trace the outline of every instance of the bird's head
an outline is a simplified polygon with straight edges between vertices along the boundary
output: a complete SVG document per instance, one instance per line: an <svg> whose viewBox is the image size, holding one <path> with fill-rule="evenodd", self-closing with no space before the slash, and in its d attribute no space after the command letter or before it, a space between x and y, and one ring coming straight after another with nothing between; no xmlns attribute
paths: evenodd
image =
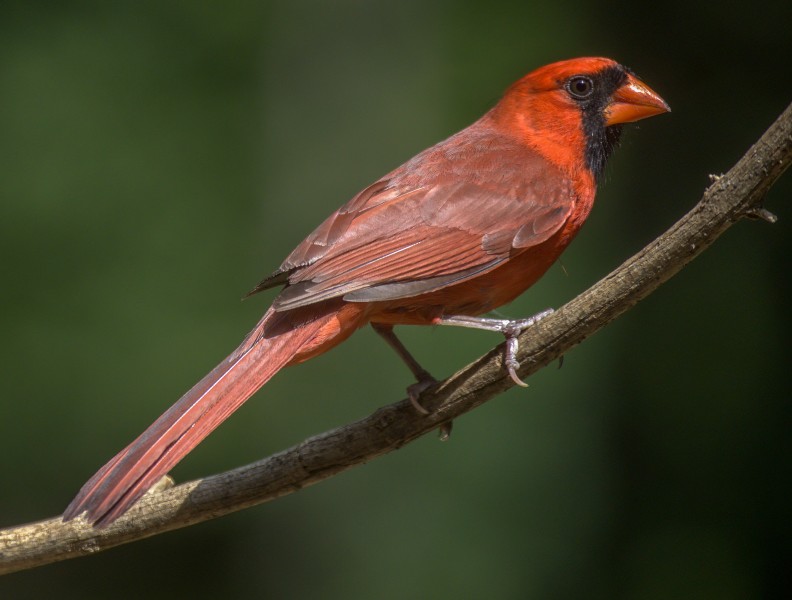
<svg viewBox="0 0 792 600"><path fill-rule="evenodd" d="M627 68L607 58L578 58L554 63L540 68L528 74L511 86L491 114L499 123L503 124L550 160L563 168L576 170L583 166L597 179L602 173L607 159L617 144L621 131L621 124L638 120L670 111L668 104L657 94L640 80Z"/></svg>

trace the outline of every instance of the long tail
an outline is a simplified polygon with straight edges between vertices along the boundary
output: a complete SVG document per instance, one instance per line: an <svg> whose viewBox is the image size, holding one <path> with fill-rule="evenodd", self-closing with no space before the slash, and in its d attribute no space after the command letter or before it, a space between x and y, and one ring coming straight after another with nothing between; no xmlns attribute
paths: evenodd
<svg viewBox="0 0 792 600"><path fill-rule="evenodd" d="M136 439L98 471L83 487L64 513L63 520L68 521L85 512L87 520L98 527L109 525L126 511L189 452L283 367L306 360L325 351L343 340L362 324L360 320L361 312L354 305L325 304L303 310L276 313L271 308L238 348L201 380Z"/></svg>

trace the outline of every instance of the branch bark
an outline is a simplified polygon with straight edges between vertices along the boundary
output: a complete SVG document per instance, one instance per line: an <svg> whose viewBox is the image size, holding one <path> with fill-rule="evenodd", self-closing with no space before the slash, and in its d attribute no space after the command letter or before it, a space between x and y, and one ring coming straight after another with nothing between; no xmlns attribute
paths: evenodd
<svg viewBox="0 0 792 600"><path fill-rule="evenodd" d="M79 520L64 524L59 517L0 531L0 575L92 553L171 530L181 528L281 497L394 450L481 405L513 385L502 367L503 346L499 346L423 394L420 402L432 411L428 416L418 415L406 399L378 410L366 418L316 436L256 463L168 489L149 493L121 519L106 529L96 530ZM744 216L775 222L775 217L761 206L764 196L792 161L792 104L729 172L716 178L696 206L666 232L595 285L523 334L520 339L520 376L527 377L552 362L646 297L712 244L727 229Z"/></svg>

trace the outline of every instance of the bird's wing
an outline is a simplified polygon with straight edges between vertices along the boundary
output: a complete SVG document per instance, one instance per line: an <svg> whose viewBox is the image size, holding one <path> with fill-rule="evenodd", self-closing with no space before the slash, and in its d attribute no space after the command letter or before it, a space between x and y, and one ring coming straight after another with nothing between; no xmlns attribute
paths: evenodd
<svg viewBox="0 0 792 600"><path fill-rule="evenodd" d="M501 176L493 178L492 172L474 182L452 176L423 178L411 182L397 172L364 190L330 217L295 249L278 271L263 281L253 292L284 283L286 287L272 304L279 312L336 297L355 302L390 300L418 295L469 279L502 263L521 250L544 242L562 227L574 207L574 194L566 179L544 161L532 154L530 161L522 160L518 166L492 164L489 168Z"/></svg>

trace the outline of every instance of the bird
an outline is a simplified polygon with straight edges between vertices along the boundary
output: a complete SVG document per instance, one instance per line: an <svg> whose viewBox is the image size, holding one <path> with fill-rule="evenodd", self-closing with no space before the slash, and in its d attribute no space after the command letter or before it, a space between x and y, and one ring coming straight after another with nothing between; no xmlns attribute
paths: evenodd
<svg viewBox="0 0 792 600"><path fill-rule="evenodd" d="M92 527L106 527L118 519L189 452L280 370L323 354L369 323L394 348L417 379L407 392L417 411L426 412L417 398L435 379L414 359L392 330L397 325L455 325L501 332L506 338L504 368L518 385L517 335L548 313L517 321L482 316L508 303L532 286L550 267L576 235L589 214L609 156L618 145L623 124L671 111L667 103L626 67L609 58L585 57L555 62L532 71L509 86L499 101L473 124L420 153L364 189L328 217L289 254L277 270L260 282L249 294L276 287L282 288L264 315L239 346L141 434L87 481L62 515L65 522L82 515Z"/></svg>

